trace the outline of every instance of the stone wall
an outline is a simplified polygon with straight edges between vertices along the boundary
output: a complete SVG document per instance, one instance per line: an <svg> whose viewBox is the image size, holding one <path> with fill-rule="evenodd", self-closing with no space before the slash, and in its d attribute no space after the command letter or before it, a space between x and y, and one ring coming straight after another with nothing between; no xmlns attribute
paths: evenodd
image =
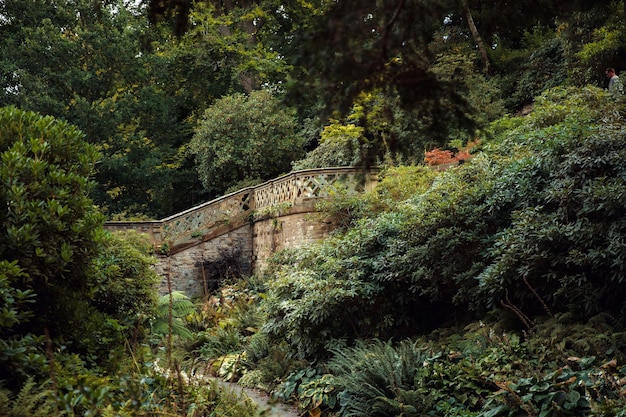
<svg viewBox="0 0 626 417"><path fill-rule="evenodd" d="M202 297L216 288L220 281L229 276L246 276L263 270L268 264L269 258L278 251L288 248L295 248L328 237L337 226L329 216L314 211L313 204L298 205L296 209L289 209L277 215L266 215L252 223L206 241L198 240L197 244L186 249L169 255L159 255L155 269L162 278L159 288L159 294L168 294L168 276L172 291L180 291L191 297Z"/></svg>
<svg viewBox="0 0 626 417"><path fill-rule="evenodd" d="M314 204L338 192L359 193L371 190L377 182L377 169L366 171L357 167L337 167L303 170L290 173L255 187L250 187L199 205L161 220L142 222L108 222L104 225L109 231L135 230L148 235L158 256L158 262L155 269L163 278L158 292L165 295L169 290L182 292L193 297L204 296L225 277L249 275L266 267L271 256L282 249L298 247L327 237L336 227L335 221L317 211Z"/></svg>
<svg viewBox="0 0 626 417"><path fill-rule="evenodd" d="M200 241L195 245L171 255L159 255L154 269L162 277L159 289L159 294L168 294L168 278L169 278L172 291L180 291L191 297L202 297L216 287L220 280L230 276L250 275L253 271L252 225L246 225L215 238L205 241Z"/></svg>
<svg viewBox="0 0 626 417"><path fill-rule="evenodd" d="M277 217L266 218L255 222L253 228L253 271L260 272L267 266L269 258L275 253L283 249L300 247L308 243L321 240L329 236L337 226L331 217L300 206L296 210L292 210Z"/></svg>

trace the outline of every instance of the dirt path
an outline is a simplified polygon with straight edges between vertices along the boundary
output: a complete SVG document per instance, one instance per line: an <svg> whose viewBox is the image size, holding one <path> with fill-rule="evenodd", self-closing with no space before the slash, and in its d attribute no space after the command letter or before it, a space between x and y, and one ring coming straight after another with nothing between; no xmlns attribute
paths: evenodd
<svg viewBox="0 0 626 417"><path fill-rule="evenodd" d="M217 378L210 378L215 381L224 389L239 395L245 394L247 396L259 407L259 411L263 412L263 415L267 417L299 417L300 415L295 407L285 404L273 401L263 392L256 390L244 388L234 383L226 382Z"/></svg>

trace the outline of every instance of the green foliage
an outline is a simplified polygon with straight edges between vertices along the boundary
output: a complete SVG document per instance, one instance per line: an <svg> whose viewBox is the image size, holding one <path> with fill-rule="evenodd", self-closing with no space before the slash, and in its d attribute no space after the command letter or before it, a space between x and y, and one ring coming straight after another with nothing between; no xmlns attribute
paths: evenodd
<svg viewBox="0 0 626 417"><path fill-rule="evenodd" d="M505 323L482 322L470 324L462 331L454 330L449 334L431 335L431 342L443 351L429 360L432 373L424 375L423 384L436 399L454 398L459 407L482 417L526 415L530 416L601 415L592 410L609 409L622 401L616 385L623 371L616 367L617 361L611 358L615 350L598 358L583 356L589 350L581 345L596 339L611 339L612 329L606 327L602 330L588 326L584 330L573 323L568 324L564 315L558 320L549 319L541 323L537 333L526 334L524 340L514 333L504 333L501 326ZM561 345L558 336L570 333L572 338ZM580 342L579 349L574 348L572 342L575 337ZM589 329L597 334L590 336ZM562 349L567 344L571 349Z"/></svg>
<svg viewBox="0 0 626 417"><path fill-rule="evenodd" d="M616 244L623 234L622 165L624 141L619 113L605 110L609 107L605 94L593 89L588 89L575 93L570 90L557 90L540 102L537 110L520 129L511 133L500 145L500 152L509 152L521 145L520 138L531 154L514 162L511 167L524 167L526 181L509 176L519 174L519 169L503 171L502 178L510 183L514 180L518 191L506 190L505 200L514 198L523 203L511 213L511 225L497 234L497 240L490 250L493 261L479 276L482 288L488 293L502 298L507 290L511 296L511 300L523 309L559 311L573 309L585 316L597 314L602 309L619 311L617 300L624 291L622 283L624 275L620 260L624 255Z"/></svg>
<svg viewBox="0 0 626 417"><path fill-rule="evenodd" d="M624 398L618 392L624 346L622 297L624 289L620 246L623 211L623 167L622 108L609 103L607 94L595 88L552 90L537 99L533 113L521 119L505 118L493 126L493 138L469 162L443 173L423 172L419 168L384 171L378 190L366 196L329 201L326 206L348 217L347 228L318 244L278 254L269 273L268 298L262 302L268 318L259 334L255 334L249 368L270 359L270 346L280 344L297 356L321 363L331 352L334 356L325 370L301 369L282 379L276 393L283 399L296 397L310 414L498 416L503 415L617 415ZM361 340L376 337L403 339L449 323L465 323L473 317L485 317L488 311L500 305L504 308L490 312L500 323L474 323L447 336L442 330L423 339L423 357L407 362L410 378L400 376L388 365L405 363L391 344L364 345ZM270 375L257 368L249 379L267 388ZM510 330L526 325L523 336Z"/></svg>
<svg viewBox="0 0 626 417"><path fill-rule="evenodd" d="M243 416L256 415L256 406L245 397L225 391L215 382L191 379L180 369L174 372L161 369L156 362L134 363L131 371L113 376L107 376L87 367L78 357L67 355L58 355L55 379L57 385L51 394L58 415L77 416L113 416L128 417L140 415L152 416L161 415L208 415Z"/></svg>
<svg viewBox="0 0 626 417"><path fill-rule="evenodd" d="M338 412L331 405L340 385L334 377L357 378L370 375L394 375L381 365L395 360L376 360L388 353L362 351L332 347L368 338L415 336L452 319L461 323L502 304L505 309L493 311L511 327L525 325L532 331L521 337L500 327L479 325L467 327L465 341L452 343L424 359L418 377L390 394L392 383L351 382L355 395L368 396L369 401L336 394L348 415L354 407L370 407L353 413L357 415L384 415L442 413L460 416L547 415L615 414L623 402L615 388L621 374L615 363L623 360L623 276L620 245L623 210L623 155L621 106L609 105L607 94L595 88L554 90L538 98L533 114L517 120L508 118L494 125L494 139L467 163L441 174L423 175L417 170L393 171L388 183L384 178L377 194L332 203L352 214L351 227L317 245L279 254L271 272L265 309L268 319L257 339L265 341L252 362L259 363L268 350L267 343L287 343L293 354L318 361L327 357L329 350L346 362L342 370L332 369L333 377L307 379L300 371L285 380L279 391L284 398L295 395L314 412ZM607 361L604 366L589 368L591 355ZM367 365L349 361L349 355L360 356ZM545 321L551 313L557 322Z"/></svg>
<svg viewBox="0 0 626 417"><path fill-rule="evenodd" d="M237 394L235 391L225 390L215 383L205 387L199 387L194 396L195 402L189 405L188 413L202 414L229 417L255 417L260 415L255 403L244 394Z"/></svg>
<svg viewBox="0 0 626 417"><path fill-rule="evenodd" d="M447 51L443 54L438 55L430 70L443 82L449 82L465 93L464 97L469 107L467 117L475 120L476 126L483 127L490 122L500 117L505 113L505 109L501 90L497 87L483 74L479 72L471 56L460 54L453 51ZM446 130L435 133L442 136L437 140L432 137L433 133L428 129L422 134L431 136L430 142L425 143L425 148L432 148L434 144L440 145L455 137L459 137L464 141L473 139L471 131L464 134L462 127L455 123L454 118L450 117L448 121ZM453 108L455 104L445 101L441 105L447 108Z"/></svg>
<svg viewBox="0 0 626 417"><path fill-rule="evenodd" d="M89 178L92 172L97 154L94 148L86 143L81 132L66 123L11 107L0 108L0 203L5 209L0 212L0 222L3 226L0 235L1 278L3 299L2 310L8 314L0 331L3 340L17 340L30 334L42 335L47 328L54 338L64 338L77 342L81 339L72 325L83 312L72 308L89 299L94 279L87 279L90 261L96 254L103 219L87 195L93 185ZM24 353L30 348L26 345L16 351ZM3 362L3 369L8 366L10 362Z"/></svg>
<svg viewBox="0 0 626 417"><path fill-rule="evenodd" d="M263 311L259 308L260 302L266 296L261 292L267 283L255 284L257 278L252 278L229 284L220 288L220 290L203 303L199 312L188 317L189 326L195 333L194 341L188 348L199 361L207 364L205 370L230 380L237 380L240 385L251 388L269 390L296 369L304 365L292 357L288 344L284 342L275 343L266 333L258 331L265 319Z"/></svg>
<svg viewBox="0 0 626 417"><path fill-rule="evenodd" d="M500 74L493 77L493 83L500 88L505 107L510 112L518 112L525 105L532 103L534 99L546 90L553 87L567 85L569 78L567 56L567 41L547 27L537 27L523 32L520 48L509 49L503 45L499 45L491 54L495 64L499 67Z"/></svg>
<svg viewBox="0 0 626 417"><path fill-rule="evenodd" d="M601 90L590 88L579 90L555 90L537 100L534 113L484 147L487 152L454 169L437 175L427 190L418 184L412 197L401 203L385 203L390 212L380 212L379 201L370 195L333 204L347 213L351 228L321 243L277 257L267 302L268 321L263 329L274 337L285 338L302 357L324 356L324 346L333 340L396 336L407 332L423 331L449 320L466 320L502 303L530 327L533 315L569 311L588 317L606 309L622 315L620 300L624 292L621 241L623 214L622 163L624 157L619 110L607 111L607 96ZM382 180L381 196L394 190ZM403 180L416 182L407 171Z"/></svg>
<svg viewBox="0 0 626 417"><path fill-rule="evenodd" d="M184 53L171 52L178 47L169 36L149 29L147 19L142 13L142 6L116 0L104 3L85 0L38 1L26 4L18 0L7 0L0 5L3 22L0 28L0 105L10 105L63 119L80 128L86 135L87 141L97 146L103 156L95 174L98 182L91 197L108 213L141 212L152 217L169 215L177 208L187 208L198 197L200 186L190 162L177 149L192 136L185 120L192 112L206 107L207 96L201 101L190 95L184 80L191 74L206 75L188 67Z"/></svg>
<svg viewBox="0 0 626 417"><path fill-rule="evenodd" d="M242 352L244 337L236 328L226 328L218 327L204 332L199 337L199 342L201 345L197 352L200 358L207 360L211 360L217 358L230 354Z"/></svg>
<svg viewBox="0 0 626 417"><path fill-rule="evenodd" d="M152 250L151 246L146 237L135 232L119 232L112 234L108 234L103 240L99 251L91 266L93 275L97 277L97 284L93 290L94 303L97 309L115 319L130 332L127 336L131 339L131 334L137 334L153 314L157 303L155 289L159 278L152 268L155 261L149 254Z"/></svg>
<svg viewBox="0 0 626 417"><path fill-rule="evenodd" d="M334 376L330 382L338 392L337 396L341 407L339 414L343 416L394 416L398 415L419 416L428 411L432 405L432 400L426 391L417 390L414 384L421 371L428 356L428 351L416 343L405 341L394 347L389 343L376 341L368 344L360 344L353 348L337 350L328 365Z"/></svg>
<svg viewBox="0 0 626 417"><path fill-rule="evenodd" d="M231 186L250 179L270 179L290 170L291 161L301 155L302 139L297 136L296 121L291 111L285 108L267 91L254 91L250 95L236 94L220 99L205 112L203 120L199 126L189 147L189 152L195 156L199 175L206 190L218 196Z"/></svg>
<svg viewBox="0 0 626 417"><path fill-rule="evenodd" d="M273 397L285 402L289 402L295 398L294 393L300 381L294 381L293 374L298 373L300 369L306 365L305 361L297 360L291 353L290 347L284 340L278 343L263 332L257 332L244 341L245 349L242 364L246 370L238 383L243 386L260 389L273 393Z"/></svg>
<svg viewBox="0 0 626 417"><path fill-rule="evenodd" d="M401 106L399 96L379 90L358 94L350 111L343 120L331 119L321 133L318 146L307 154L306 158L294 164L295 169L336 166L357 165L371 166L383 163L394 165L417 163L422 162L424 150L444 145L454 138L465 142L472 139L473 132L459 122L454 114L427 108L405 108ZM482 126L500 116L504 111L503 105L498 98L498 92L479 74L474 71L472 62L462 56L441 56L429 70L444 82L456 83L459 90L468 91L466 98L469 107L464 117L475 121L477 126ZM438 105L443 108L455 107L454 104L442 98Z"/></svg>
<svg viewBox="0 0 626 417"><path fill-rule="evenodd" d="M478 415L482 417L492 417L500 415L513 416L522 411L529 415L537 415L543 417L555 416L584 415L589 412L590 408L589 402L585 395L587 386L592 386L592 376L587 372L574 372L568 367L564 367L539 379L531 377L521 379L514 383L501 383L502 391L493 397L484 407L490 410ZM493 403L499 400L504 404L497 406ZM590 363L589 358L583 358L583 363Z"/></svg>
<svg viewBox="0 0 626 417"><path fill-rule="evenodd" d="M14 288L11 284L21 277L25 277L26 275L17 264L17 261L9 262L3 260L0 264L0 297L2 308L0 312L0 327L5 328L10 328L18 324L26 321L32 316L32 312L25 308L26 304L33 303L35 296L31 290L27 290L23 291L17 288Z"/></svg>
<svg viewBox="0 0 626 417"><path fill-rule="evenodd" d="M163 337L170 334L186 339L191 339L193 335L187 326L184 318L194 312L196 307L192 301L183 293L179 291L175 291L161 296L158 299L154 316L151 321L151 325L152 333L157 336Z"/></svg>
<svg viewBox="0 0 626 417"><path fill-rule="evenodd" d="M336 220L341 227L356 226L360 219L374 217L383 212L392 211L399 203L408 200L413 196L424 192L430 187L437 173L431 169L420 165L390 167L382 168L377 174L377 185L371 192L360 194L339 191L332 194L330 198L320 202L316 207Z"/></svg>
<svg viewBox="0 0 626 417"><path fill-rule="evenodd" d="M7 417L44 417L52 415L58 412L56 400L53 391L45 387L40 387L32 380L28 380L17 394L13 395L10 391L0 390L0 415Z"/></svg>
<svg viewBox="0 0 626 417"><path fill-rule="evenodd" d="M474 276L480 269L483 251L488 243L488 234L507 219L503 216L485 219L483 202L493 180L487 176L492 168L488 162L462 165L457 171L439 175L430 188L423 192L430 180L419 171L407 170L401 178L408 181L418 179L412 189L417 191L413 198L395 205L391 211L373 215L375 210L354 223L354 227L321 243L284 256L283 268L278 270L269 287L267 332L287 338L300 355L321 354L324 345L332 339L374 337L389 337L408 331L425 330L455 316L468 314L468 307L479 301ZM404 195L392 184L387 187L383 179L379 200L391 205L389 193ZM364 197L375 203L358 210L362 213L379 204L376 199ZM471 229L467 228L468 223L475 226Z"/></svg>
<svg viewBox="0 0 626 417"><path fill-rule="evenodd" d="M296 395L302 407L312 415L357 415L390 416L400 415L491 416L514 416L617 415L623 400L618 381L623 377L624 369L619 367L616 360L602 362L599 358L568 356L556 346L549 344L545 334L529 334L524 342L517 334L504 332L501 323L478 323L469 324L465 329L442 329L419 341L406 340L396 345L377 341L365 343L361 341L354 347L333 349L334 356L323 366L324 371L306 367L288 377L278 391L282 399L287 394ZM543 325L544 331L556 333L567 330L559 322L548 320ZM609 336L612 329L605 329L604 336ZM586 339L581 333L578 338Z"/></svg>
<svg viewBox="0 0 626 417"><path fill-rule="evenodd" d="M371 324L372 317L367 315L373 309L373 300L368 300L366 295L375 293L376 286L359 280L346 280L298 267L285 269L277 274L276 278L270 282L270 290L265 307L267 309L268 319L264 326L264 331L275 337L285 338L301 358L322 353L324 346L330 339L350 336L355 337L359 330ZM345 317L345 321L334 320L339 316ZM330 262L339 262L334 257Z"/></svg>
<svg viewBox="0 0 626 417"><path fill-rule="evenodd" d="M256 291L248 288L252 285L248 282L239 281L228 285L223 285L218 292L209 298L202 306L201 316L195 318L193 326L196 330L197 339L194 348L200 357L209 361L226 354L241 353L246 340L253 336L257 331L262 319L256 302L258 298Z"/></svg>
<svg viewBox="0 0 626 417"><path fill-rule="evenodd" d="M428 47L434 33L450 10L441 2L429 1L423 2L411 1L400 4L397 8L382 7L374 1L360 2L358 7L342 3L325 3L320 14L313 17L303 31L296 32L295 40L300 47L295 56L298 67L292 76L294 82L290 92L293 97L301 100L315 93L323 97L323 102L332 110L339 108L345 111L351 108L359 94L380 90L390 97L399 96L402 102L410 107L416 106L426 111L433 110L434 122L450 116L461 116L456 110L465 106L465 99L451 84L438 80L434 74L428 71L430 52ZM444 110L435 103L447 95L454 97L455 109Z"/></svg>
<svg viewBox="0 0 626 417"><path fill-rule="evenodd" d="M209 313L216 319L197 350L207 356L232 354L249 373L249 384L270 387L283 379L285 397L298 396L309 412L336 411L336 398L344 399L345 413L353 412L331 375L317 371L298 372L296 357L319 361L332 353L377 382L393 375L403 382L400 387L384 381L369 391L345 369L337 377L357 395L376 396L362 402L369 414L494 415L623 415L624 400L617 387L625 372L609 360L623 361L624 235L624 105L610 102L599 89L556 89L534 98L555 84L597 82L604 66L619 64L623 11L619 2L563 2L469 3L494 65L494 74L476 74L473 43L456 2L404 2L392 9L379 2L310 2L194 3L188 34L177 40L156 30L148 33L143 17L117 4L85 1L29 2L6 0L0 4L0 102L61 117L81 127L105 157L98 170L97 202L118 213L169 214L174 207L198 201L190 154L202 161L206 189L214 195L284 173L303 151L296 117L265 93L225 96L262 85L279 92L290 62L302 65L291 74L302 88L290 90L309 115L323 104L337 104L348 115L323 130L320 147L298 163L314 165L419 161L426 145L465 141L475 133L465 122L485 123L501 113L498 87L510 112L534 100L534 110L528 117L499 120L482 155L444 174L387 170L377 192L361 198L341 194L326 206L349 226L319 245L278 255L266 287L270 290L263 311L269 318L263 329L256 308ZM49 330L51 350L81 354L57 357L58 399L64 413L118 415L148 412L237 414L231 402L216 411L219 394L167 380L160 375L117 380L107 375L127 352L121 346L142 341L143 320L153 312L151 260L129 240L105 236L98 227L102 220L86 195L94 190L89 178L97 154L74 128L10 108L0 111L0 225L0 369L6 384L16 389L29 376L52 376L43 351L45 330ZM361 338L414 336L450 321L463 323L503 304L500 315L530 328L522 337L497 328L469 327L459 349L429 355L412 381L382 366L397 361L400 348L377 345L339 350ZM23 401L10 396L1 401L10 414L35 403L48 408L37 388L25 385ZM225 95L207 114L188 153L186 145L195 121L212 102ZM197 325L190 315L175 313L174 322ZM188 404L157 403L178 396ZM587 358L606 355L605 367ZM552 314L559 325L545 321Z"/></svg>
<svg viewBox="0 0 626 417"><path fill-rule="evenodd" d="M362 155L365 150L362 143L364 128L350 124L345 126L336 121L324 127L317 147L308 153L304 159L294 162L293 166L294 170L298 170L312 168L334 167L343 166L355 166L362 162Z"/></svg>
<svg viewBox="0 0 626 417"><path fill-rule="evenodd" d="M124 357L145 339L144 325L154 306L154 287L156 276L152 269L147 244L137 236L108 235L101 228L103 217L87 196L93 184L89 180L97 154L94 147L86 143L82 133L65 122L9 107L0 109L0 157L3 162L0 166L0 204L7 208L0 216L0 222L5 226L0 237L0 298L2 302L0 360L3 378L9 387L17 392L29 376L38 381L55 372L52 356L54 351L80 355L80 361L105 372L115 372L122 366ZM44 341L47 345L44 357Z"/></svg>
<svg viewBox="0 0 626 417"><path fill-rule="evenodd" d="M621 69L621 56L626 40L623 35L623 19L624 13L622 4L616 2L597 3L588 13L577 13L576 18L579 27L572 26L567 28L566 35L571 51L574 55L572 60L578 62L577 68L572 72L580 78L586 76L595 78L599 75L602 79L606 67L617 67Z"/></svg>
<svg viewBox="0 0 626 417"><path fill-rule="evenodd" d="M2 161L0 202L6 208L0 216L0 220L4 226L0 249L3 260L17 261L36 292L46 286L46 281L54 277L73 285L82 286L78 277L88 258L95 248L92 238L103 219L95 210L86 194L94 184L89 180L97 155L95 149L84 142L82 133L66 123L11 107L0 109L0 124L3 128L0 134L0 149ZM67 271L73 264L79 268L72 277Z"/></svg>

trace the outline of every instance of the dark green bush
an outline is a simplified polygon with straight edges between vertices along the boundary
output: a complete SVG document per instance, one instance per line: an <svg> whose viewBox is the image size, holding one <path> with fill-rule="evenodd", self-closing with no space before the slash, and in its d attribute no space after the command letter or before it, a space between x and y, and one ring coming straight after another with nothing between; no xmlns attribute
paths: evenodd
<svg viewBox="0 0 626 417"><path fill-rule="evenodd" d="M556 89L538 99L534 113L519 121L506 120L494 128L494 139L469 162L436 177L428 189L416 187L412 198L394 205L369 196L360 202L347 202L363 216L350 222L354 226L316 246L283 254L275 266L266 306L269 319L264 328L272 337L285 338L302 357L324 356L325 346L338 339L403 337L425 332L447 322L462 322L478 318L492 308L504 306L516 315L522 324L531 328L534 315L571 311L585 318L605 310L619 316L626 289L624 285L626 248L621 242L626 239L626 185L625 142L619 108L607 110L608 96L597 88L578 89Z"/></svg>
<svg viewBox="0 0 626 417"><path fill-rule="evenodd" d="M623 298L626 292L623 282L626 277L626 248L621 243L626 237L626 181L626 169L623 161L626 156L626 139L622 127L623 121L618 108L609 110L610 105L606 97L598 89L556 90L539 101L536 110L520 128L510 133L499 145L499 152L525 152L512 167L525 166L527 174L520 177L517 170L504 169L501 176L509 186L502 189L518 201L511 213L511 225L497 232L495 241L489 250L491 259L488 266L478 276L482 290L493 306L508 298L507 304L524 311L529 315L545 312L571 311L586 317L605 311L621 314Z"/></svg>

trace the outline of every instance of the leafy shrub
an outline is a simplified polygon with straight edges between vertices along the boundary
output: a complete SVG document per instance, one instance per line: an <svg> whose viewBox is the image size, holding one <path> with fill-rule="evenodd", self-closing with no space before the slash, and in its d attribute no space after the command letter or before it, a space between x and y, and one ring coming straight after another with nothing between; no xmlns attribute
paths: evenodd
<svg viewBox="0 0 626 417"><path fill-rule="evenodd" d="M338 403L337 394L337 390L333 383L333 376L329 374L325 374L312 380L303 383L299 386L298 391L299 407L304 410L308 410L309 414L315 415L335 409ZM307 377L311 378L310 373Z"/></svg>
<svg viewBox="0 0 626 417"><path fill-rule="evenodd" d="M435 171L420 165L409 165L411 166L384 167L377 174L377 184L374 190L363 194L343 192L337 192L331 195L330 198L318 203L317 208L330 216L338 222L341 231L343 227L353 227L357 226L359 219L374 217L382 212L391 211L401 202L405 201L417 194L425 192L432 183L436 175Z"/></svg>
<svg viewBox="0 0 626 417"><path fill-rule="evenodd" d="M154 260L150 255L152 248L145 236L134 232L117 232L112 234L108 234L102 238L100 248L90 267L92 275L96 277L96 284L93 289L94 297L94 304L97 310L116 320L123 329L125 338L134 343L144 342L149 325L148 320L154 316L157 302L157 296L155 290L159 277L152 268Z"/></svg>
<svg viewBox="0 0 626 417"><path fill-rule="evenodd" d="M511 225L499 231L490 252L491 263L479 276L481 287L492 304L505 299L507 291L512 303L528 313L572 311L588 317L604 310L619 314L626 288L622 283L626 274L622 260L626 254L620 243L626 230L624 212L624 164L626 137L623 133L621 117L618 112L606 111L608 100L598 89L557 90L539 100L535 112L518 130L511 132L499 146L502 151L520 148L522 141L532 154L520 158L501 174L505 186L499 189L508 194L504 199L520 201L511 216ZM519 181L520 165L526 172Z"/></svg>
<svg viewBox="0 0 626 417"><path fill-rule="evenodd" d="M304 159L297 161L293 163L293 169L298 170L304 169L346 166L353 166L357 165L361 162L362 154L362 144L363 128L353 125L342 125L335 121L324 128L321 134L319 145L313 150L308 153Z"/></svg>
<svg viewBox="0 0 626 417"><path fill-rule="evenodd" d="M18 387L23 381L20 367L23 362L36 363L33 349L43 348L29 343L48 331L55 340L64 339L74 347L89 343L76 325L83 322L84 306L88 305L95 280L87 273L89 264L97 251L103 218L87 195L94 185L90 179L98 155L94 147L86 143L84 136L79 130L65 122L11 107L0 108L0 214L0 297L4 313L0 322L0 373Z"/></svg>
<svg viewBox="0 0 626 417"><path fill-rule="evenodd" d="M469 162L436 176L427 190L416 187L413 197L395 205L387 204L389 212L366 209L379 203L371 195L346 204L354 211L353 227L323 243L285 254L271 279L267 311L269 319L264 329L274 337L284 337L302 357L321 355L331 340L408 335L433 328L447 320L468 321L495 307L505 306L530 328L535 315L571 311L589 317L608 307L613 314L622 314L620 300L625 294L623 262L624 204L624 142L619 112L604 111L608 98L599 89L555 90L537 100L535 111L521 122L512 123L514 130L504 131Z"/></svg>
<svg viewBox="0 0 626 417"><path fill-rule="evenodd" d="M359 322L360 319L371 320L367 315L359 312L367 307L369 311L373 307L364 295L368 293L372 294L376 290L373 285L357 280L349 281L321 275L309 270L293 269L279 272L269 285L271 289L264 307L268 314L268 319L262 329L274 338L285 338L301 358L323 353L325 344L330 338L348 335L354 337L359 328L368 325L364 322ZM337 320L338 316L345 320Z"/></svg>
<svg viewBox="0 0 626 417"><path fill-rule="evenodd" d="M508 329L526 328L524 335L509 334L510 330L489 328L489 336L477 331L453 359L442 352L431 357L432 373L419 374L420 387L430 390L423 410L461 415L491 415L597 413L599 409L616 410L623 401L612 384L622 376L616 367L577 369L566 358L612 355L617 363L622 360L624 309L624 242L625 150L623 120L624 108L609 101L607 94L596 88L551 90L536 100L534 112L522 119L505 119L494 125L493 138L466 164L437 175L422 188L412 176L408 197L399 191L402 200L393 204L395 188L384 185L380 194L336 203L353 214L348 228L318 244L280 254L269 273L268 298L264 305L268 320L261 331L274 343L286 341L297 357L318 361L328 357L332 344L340 342L352 347L358 339L413 337L443 325L468 323L489 313L506 318ZM421 393L404 387L376 410L381 412L413 414ZM327 380L302 381L301 385L313 384L304 399L314 408L330 410L331 396L323 396L325 388L335 392L339 384ZM555 370L567 372L575 372L568 377L598 379L582 388L560 379ZM606 401L594 392L606 392ZM340 351L348 355L352 348Z"/></svg>
<svg viewBox="0 0 626 417"><path fill-rule="evenodd" d="M484 407L488 410L478 415L482 417L509 416L522 412L527 415L552 416L573 416L586 415L590 410L590 404L586 394L586 388L593 384L591 375L586 372L574 372L568 367L564 367L539 378L535 377L523 378L514 383L508 382L501 382L497 384L501 389L487 403Z"/></svg>
<svg viewBox="0 0 626 417"><path fill-rule="evenodd" d="M270 282L267 304L268 321L263 329L276 337L285 337L302 357L323 353L325 345L335 339L349 339L375 337L388 337L425 331L456 316L467 315L469 305L481 309L474 277L481 270L491 234L508 221L506 214L484 213L489 208L484 202L495 181L495 168L487 160L478 158L471 164L466 164L451 172L438 175L427 190L423 192L432 177L417 170L407 170L391 184L400 184L400 178L416 183L404 185L408 190L418 190L409 200L395 204L390 212L370 213L356 221L354 227L323 242L285 255L282 268L278 268ZM385 187L384 180L378 200L369 197L373 207L391 207L392 195L409 195L393 186Z"/></svg>

